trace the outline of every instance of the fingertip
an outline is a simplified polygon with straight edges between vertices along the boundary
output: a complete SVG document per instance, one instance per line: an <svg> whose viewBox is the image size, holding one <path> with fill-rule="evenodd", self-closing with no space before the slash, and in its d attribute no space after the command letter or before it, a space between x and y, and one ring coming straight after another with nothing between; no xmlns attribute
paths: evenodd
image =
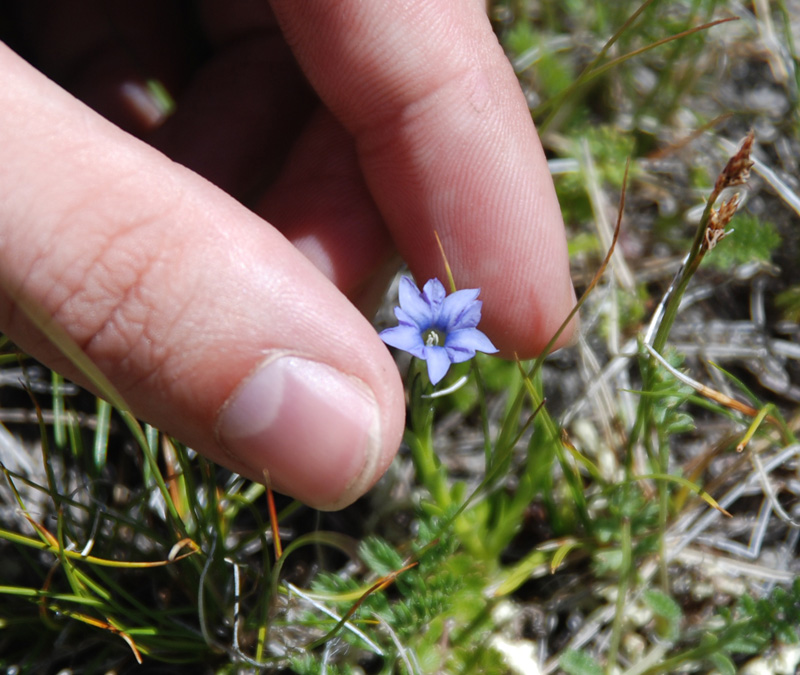
<svg viewBox="0 0 800 675"><path fill-rule="evenodd" d="M234 393L222 409L217 426L217 437L232 459L247 466L250 474L258 476L266 468L274 478L276 488L318 509L331 510L342 508L361 496L383 473L399 443L390 418L388 434L384 433L384 417L376 396L365 383L326 364L281 351L268 356Z"/></svg>
<svg viewBox="0 0 800 675"><path fill-rule="evenodd" d="M484 300L485 329L490 337L498 336L495 343L503 357L517 356L522 359L538 357L549 346L551 352L568 345L573 338L578 326L577 313L565 324L576 304L575 292L570 277L557 266L549 275L532 272L527 275L518 272L511 277L517 290L510 290L507 284L499 284L500 293L492 295L489 300ZM549 345L555 336L555 343Z"/></svg>

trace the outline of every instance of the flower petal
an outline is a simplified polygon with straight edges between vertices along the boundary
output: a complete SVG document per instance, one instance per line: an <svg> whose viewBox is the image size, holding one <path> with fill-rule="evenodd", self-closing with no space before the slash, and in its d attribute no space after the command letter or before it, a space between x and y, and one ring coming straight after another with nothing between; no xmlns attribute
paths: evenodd
<svg viewBox="0 0 800 675"><path fill-rule="evenodd" d="M473 328L477 326L481 317L482 302L476 299L481 289L466 289L455 292L446 298L440 316L440 323L446 332L467 328Z"/></svg>
<svg viewBox="0 0 800 675"><path fill-rule="evenodd" d="M431 326L434 319L435 315L428 300L419 290L412 280L408 277L403 276L400 280L398 290L398 294L400 306L405 313L421 330L425 330Z"/></svg>
<svg viewBox="0 0 800 675"><path fill-rule="evenodd" d="M460 363L474 358L476 353L475 350L469 349L459 349L451 347L445 347L448 357L452 363Z"/></svg>
<svg viewBox="0 0 800 675"><path fill-rule="evenodd" d="M386 329L378 335L387 345L406 351L419 358L425 358L425 346L422 340L419 330L413 326L402 325Z"/></svg>
<svg viewBox="0 0 800 675"><path fill-rule="evenodd" d="M416 330L422 332L419 326L415 320L406 312L400 307L395 307L394 310L395 315L401 325L412 327Z"/></svg>
<svg viewBox="0 0 800 675"><path fill-rule="evenodd" d="M444 287L436 277L427 281L423 288L423 295L427 300L430 306L432 314L432 325L439 326L438 318L443 304L445 300L446 292Z"/></svg>
<svg viewBox="0 0 800 675"><path fill-rule="evenodd" d="M432 347L425 347L425 358L427 362L427 366L429 377L431 384L436 385L446 374L449 369L451 363L446 350L444 348L431 346Z"/></svg>
<svg viewBox="0 0 800 675"><path fill-rule="evenodd" d="M480 351L486 353L495 353L499 350L494 346L486 335L476 328L466 328L468 329L457 330L447 334L445 347L461 351Z"/></svg>

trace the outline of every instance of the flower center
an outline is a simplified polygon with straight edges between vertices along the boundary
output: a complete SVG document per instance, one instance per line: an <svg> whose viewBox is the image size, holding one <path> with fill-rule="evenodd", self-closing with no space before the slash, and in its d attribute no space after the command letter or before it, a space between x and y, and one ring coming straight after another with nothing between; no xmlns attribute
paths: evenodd
<svg viewBox="0 0 800 675"><path fill-rule="evenodd" d="M431 328L423 332L422 338L426 346L439 346L440 344L444 344L446 337L445 333L435 328Z"/></svg>

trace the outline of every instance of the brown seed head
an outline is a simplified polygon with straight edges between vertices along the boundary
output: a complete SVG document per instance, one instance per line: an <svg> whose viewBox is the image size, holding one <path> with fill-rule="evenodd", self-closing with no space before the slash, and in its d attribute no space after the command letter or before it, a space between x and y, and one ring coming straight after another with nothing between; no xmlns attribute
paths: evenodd
<svg viewBox="0 0 800 675"><path fill-rule="evenodd" d="M749 178L750 172L753 162L750 157L754 140L754 132L752 129L745 138L740 148L729 160L725 167L719 175L716 181L713 193L715 197L725 188L746 183Z"/></svg>
<svg viewBox="0 0 800 675"><path fill-rule="evenodd" d="M734 195L731 199L724 203L717 209L712 208L710 212L708 224L705 233L704 248L708 251L712 250L716 245L720 241L732 231L725 231L725 228L728 224L737 210L739 199L739 195Z"/></svg>
<svg viewBox="0 0 800 675"><path fill-rule="evenodd" d="M719 228L725 228L737 210L739 202L739 195L734 195L731 199L721 205L718 211Z"/></svg>

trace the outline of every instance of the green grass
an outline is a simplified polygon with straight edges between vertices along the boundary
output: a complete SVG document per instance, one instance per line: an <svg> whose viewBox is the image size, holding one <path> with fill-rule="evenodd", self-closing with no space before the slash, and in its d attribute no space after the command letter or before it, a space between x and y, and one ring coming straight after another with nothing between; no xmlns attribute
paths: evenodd
<svg viewBox="0 0 800 675"><path fill-rule="evenodd" d="M0 457L0 668L31 672L123 672L140 658L146 665L169 664L170 672L425 673L734 673L749 661L787 658L799 626L797 438L797 244L791 195L774 187L777 179L792 192L788 149L799 144L797 113L774 117L746 95L765 84L796 108L795 54L785 5L693 32L692 28L732 17L732 3L711 0L601 3L540 1L496 3L491 10L496 29L518 70L549 156L560 161L556 182L570 236L574 279L583 298L581 338L576 346L545 359L517 364L484 356L454 368L442 388L467 375L464 387L432 400L423 367L413 362L406 375L410 403L405 443L389 474L365 499L340 514L322 514L280 497L272 519L265 489L222 470L115 406L78 392L0 339ZM712 212L741 187L730 187L712 204L715 182L750 127L770 132L756 139L757 157L775 176L755 171L729 237L710 250L704 243ZM604 265L624 188L625 208L614 256ZM657 361L642 344L647 339L683 380ZM768 28L785 49L760 48Z"/></svg>

